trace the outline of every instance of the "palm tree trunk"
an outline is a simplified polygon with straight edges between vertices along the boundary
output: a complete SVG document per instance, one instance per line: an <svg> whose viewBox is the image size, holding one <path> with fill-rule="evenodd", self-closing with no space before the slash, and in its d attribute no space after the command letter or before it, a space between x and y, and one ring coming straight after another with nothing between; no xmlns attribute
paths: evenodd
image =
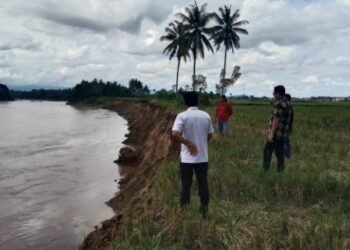
<svg viewBox="0 0 350 250"><path fill-rule="evenodd" d="M176 93L178 93L178 85L179 71L180 66L181 58L178 58L177 72L176 81Z"/></svg>
<svg viewBox="0 0 350 250"><path fill-rule="evenodd" d="M193 79L192 86L194 92L195 90L195 83L196 69L196 56L194 53L194 59L193 72L192 81Z"/></svg>
<svg viewBox="0 0 350 250"><path fill-rule="evenodd" d="M226 67L227 53L227 48L225 47L224 62L224 70L223 77L225 80L226 72Z"/></svg>

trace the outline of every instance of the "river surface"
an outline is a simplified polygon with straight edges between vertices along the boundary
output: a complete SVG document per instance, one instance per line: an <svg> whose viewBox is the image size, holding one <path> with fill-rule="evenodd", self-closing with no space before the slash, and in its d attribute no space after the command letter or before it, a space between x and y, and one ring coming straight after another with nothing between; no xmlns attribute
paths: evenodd
<svg viewBox="0 0 350 250"><path fill-rule="evenodd" d="M105 204L118 190L116 180L120 178L117 165L113 163L116 158L125 136L128 132L127 121L113 112L100 109L68 107L64 102L15 101L13 102L0 102L0 249L8 250L27 249L76 249L86 235L104 220L113 216L113 210Z"/></svg>

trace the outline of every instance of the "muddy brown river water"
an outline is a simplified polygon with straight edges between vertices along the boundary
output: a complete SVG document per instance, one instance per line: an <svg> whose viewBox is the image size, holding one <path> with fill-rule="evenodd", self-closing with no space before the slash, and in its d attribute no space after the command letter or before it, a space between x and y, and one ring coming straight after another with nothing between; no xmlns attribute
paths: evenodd
<svg viewBox="0 0 350 250"><path fill-rule="evenodd" d="M118 167L113 163L128 131L127 126L127 121L114 112L100 109L82 108L71 107L62 102L14 101L14 102L0 102L0 249L12 250L23 249L76 249L85 236L104 220L113 216L113 210L104 204L118 191L115 180L119 179Z"/></svg>

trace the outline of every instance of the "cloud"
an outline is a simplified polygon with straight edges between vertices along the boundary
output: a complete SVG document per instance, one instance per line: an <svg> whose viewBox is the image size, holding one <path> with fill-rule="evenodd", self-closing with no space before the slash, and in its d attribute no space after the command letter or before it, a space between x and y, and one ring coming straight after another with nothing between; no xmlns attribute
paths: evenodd
<svg viewBox="0 0 350 250"><path fill-rule="evenodd" d="M4 51L16 49L26 50L30 50L34 51L39 49L41 44L33 39L30 35L24 34L19 34L3 31L0 38L0 51Z"/></svg>
<svg viewBox="0 0 350 250"><path fill-rule="evenodd" d="M88 55L89 51L89 46L85 45L82 46L75 49L73 49L71 48L66 51L62 57L64 59L74 60L79 59L87 55Z"/></svg>
<svg viewBox="0 0 350 250"><path fill-rule="evenodd" d="M154 74L161 70L163 67L164 69L164 65L160 63L138 63L136 67L137 71L144 74Z"/></svg>
<svg viewBox="0 0 350 250"><path fill-rule="evenodd" d="M332 59L329 61L330 65L334 66L349 67L350 65L350 58L341 56L339 57L334 58L336 59Z"/></svg>
<svg viewBox="0 0 350 250"><path fill-rule="evenodd" d="M319 45L323 43L333 41L333 39L329 40L329 36L335 38L337 33L341 30L350 25L350 21L347 12L338 9L335 5L330 2L324 1L320 2L316 1L311 1L306 4L296 4L295 1L252 0L243 2L241 13L242 18L249 20L250 24L245 26L249 32L249 36L242 36L242 48L248 48L255 47L263 41L272 41L277 44L287 46L291 45L308 44Z"/></svg>
<svg viewBox="0 0 350 250"><path fill-rule="evenodd" d="M0 38L0 63L2 78L6 77L6 81L23 84L39 83L63 86L72 86L84 79L102 78L106 81L116 81L126 84L131 77L136 77L153 88L170 88L175 83L177 63L176 59L169 61L168 56L161 54L167 43L159 40L169 22L174 20L174 15L193 2L182 0L120 0L116 1L104 0L12 0L3 2L0 11L0 29L3 34ZM232 4L232 8L241 10L242 19L250 20L250 24L244 26L249 32L248 36L241 35L241 49L227 55L227 72L231 73L235 65L241 65L242 77L228 92L235 95L240 93L271 96L271 87L276 83L283 83L296 96L327 94L333 86L340 86L333 92L340 95L350 90L347 85L350 81L350 74L348 70L350 63L350 22L346 0L325 1L247 0L239 0ZM197 73L207 76L208 90L214 90L223 66L224 54L222 49L214 54L207 52L204 59L197 60ZM181 63L180 74L180 85L191 84L193 60ZM218 7L228 3L223 0L209 1L207 11L217 11Z"/></svg>
<svg viewBox="0 0 350 250"><path fill-rule="evenodd" d="M71 68L67 67L64 67L62 68L57 72L63 76L71 76L73 74L73 70Z"/></svg>
<svg viewBox="0 0 350 250"><path fill-rule="evenodd" d="M282 46L278 45L272 41L266 41L259 44L258 47L259 50L267 55L277 55L283 57L288 56L294 52L294 48L291 46Z"/></svg>
<svg viewBox="0 0 350 250"><path fill-rule="evenodd" d="M124 22L117 26L122 30L133 34L138 34L140 31L141 27L141 23L143 19L143 17L139 16L134 19L129 20Z"/></svg>
<svg viewBox="0 0 350 250"><path fill-rule="evenodd" d="M336 3L341 6L346 7L350 7L350 0L336 0Z"/></svg>
<svg viewBox="0 0 350 250"><path fill-rule="evenodd" d="M314 75L310 75L305 78L301 80L303 82L309 85L315 85L319 83L319 79L318 76Z"/></svg>
<svg viewBox="0 0 350 250"><path fill-rule="evenodd" d="M103 64L99 64L89 63L91 64L87 64L80 67L80 69L87 70L87 71L92 70L98 70L107 69L107 66Z"/></svg>
<svg viewBox="0 0 350 250"><path fill-rule="evenodd" d="M6 67L2 68L0 68L0 80L4 80L15 79L21 79L23 76L20 74L14 73L10 68Z"/></svg>
<svg viewBox="0 0 350 250"><path fill-rule="evenodd" d="M282 46L278 45L271 41L266 41L259 44L257 48L245 49L240 50L236 55L237 59L237 64L241 65L244 68L252 69L253 68L258 68L261 70L273 69L278 70L283 70L295 68L297 65L295 64L296 56L296 48L292 46Z"/></svg>
<svg viewBox="0 0 350 250"><path fill-rule="evenodd" d="M109 32L115 29L120 29L134 34L138 34L141 28L142 22L147 19L159 24L166 18L172 9L170 5L161 0L126 1L92 0L88 1L84 0L77 0L73 1L67 0L49 0L51 1L36 0L28 1L14 0L12 4L8 4L7 8L13 12L30 17L30 18L46 20L56 24L73 28L77 28L94 32L104 33Z"/></svg>
<svg viewBox="0 0 350 250"><path fill-rule="evenodd" d="M58 13L54 11L50 12L46 10L44 11L39 11L37 12L41 18L43 18L57 23L63 25L85 29L86 29L97 32L106 32L113 27L109 25L98 20L96 20L86 17L74 15L66 13Z"/></svg>
<svg viewBox="0 0 350 250"><path fill-rule="evenodd" d="M160 59L154 62L148 62L138 63L136 66L136 70L140 73L148 74L153 73L164 73L164 71L170 71L170 74L173 70L174 69L169 70L169 66L170 67L175 69L174 76L176 73L176 71L177 61L171 62L165 58L161 59Z"/></svg>
<svg viewBox="0 0 350 250"><path fill-rule="evenodd" d="M102 69L107 69L107 66L100 64L85 64L87 65L83 65L76 67L71 67L65 66L58 70L58 73L62 75L63 76L71 76L76 73L83 73L81 72L90 73L95 73L95 71L104 70Z"/></svg>
<svg viewBox="0 0 350 250"><path fill-rule="evenodd" d="M341 86L339 87L345 86L350 87L350 81L344 81L344 80L340 78L335 79L325 78L327 79L323 79L323 82L328 86Z"/></svg>
<svg viewBox="0 0 350 250"><path fill-rule="evenodd" d="M266 80L262 83L265 85L271 88L272 87L277 85L276 82L277 81L272 80L268 79L270 80Z"/></svg>

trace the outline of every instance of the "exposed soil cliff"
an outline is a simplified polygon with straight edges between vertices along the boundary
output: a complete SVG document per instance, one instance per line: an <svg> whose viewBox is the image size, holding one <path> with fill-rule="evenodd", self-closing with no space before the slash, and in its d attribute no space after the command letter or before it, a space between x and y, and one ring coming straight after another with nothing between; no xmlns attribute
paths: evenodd
<svg viewBox="0 0 350 250"><path fill-rule="evenodd" d="M120 115L127 119L130 132L127 136L127 140L124 143L133 147L138 151L138 161L134 170L128 175L124 181L120 191L117 196L111 199L108 203L116 212L116 215L112 218L103 222L101 227L90 233L83 243L83 249L100 249L106 246L114 237L118 231L118 227L123 221L123 212L132 210L139 201L143 199L154 179L163 160L171 155L175 156L178 151L178 145L174 145L171 140L170 134L172 124L175 118L175 114L169 112L164 108L145 102L140 102L124 100L117 100L104 108L116 111Z"/></svg>

